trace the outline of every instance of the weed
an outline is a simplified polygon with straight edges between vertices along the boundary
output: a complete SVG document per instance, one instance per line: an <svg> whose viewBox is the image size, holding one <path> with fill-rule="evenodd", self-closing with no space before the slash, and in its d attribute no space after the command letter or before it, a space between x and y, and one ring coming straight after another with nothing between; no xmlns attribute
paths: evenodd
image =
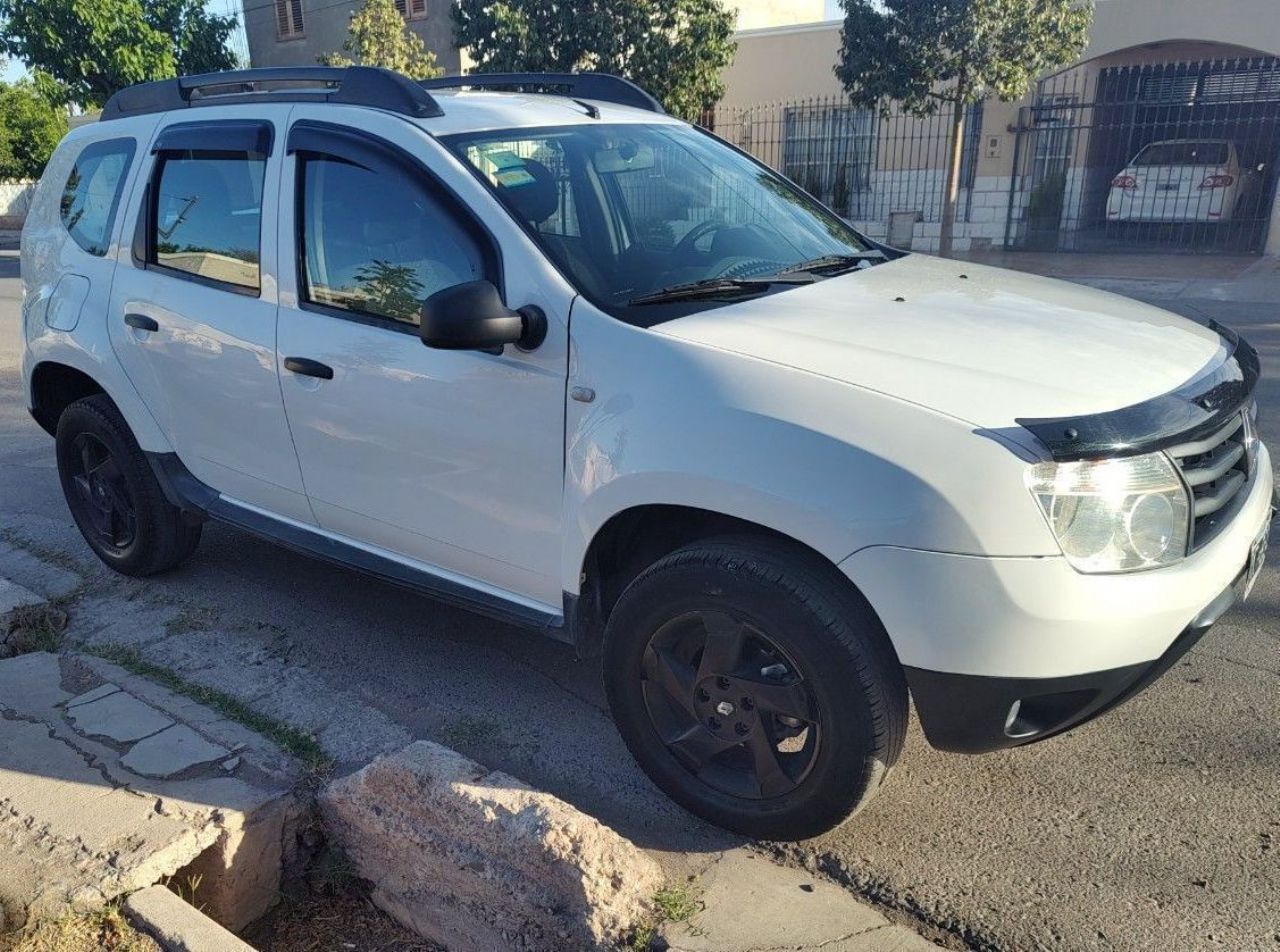
<svg viewBox="0 0 1280 952"><path fill-rule="evenodd" d="M7 648L9 654L21 654L41 651L58 652L68 621L68 616L60 601L20 606L12 610L7 617L7 622L0 631L0 646Z"/></svg>
<svg viewBox="0 0 1280 952"><path fill-rule="evenodd" d="M666 885L653 896L654 913L650 920L635 926L625 948L630 952L649 952L662 925L666 923L686 923L705 908L705 904L698 898L693 881ZM690 931L695 935L703 934L700 930L691 927Z"/></svg>
<svg viewBox="0 0 1280 952"><path fill-rule="evenodd" d="M635 928L626 947L629 952L649 952L657 935L656 929L654 925L647 923Z"/></svg>
<svg viewBox="0 0 1280 952"><path fill-rule="evenodd" d="M0 527L0 541L19 549L23 550L44 562L82 576L86 574L87 569L86 564L63 551L50 548L30 538L24 534L7 527Z"/></svg>
<svg viewBox="0 0 1280 952"><path fill-rule="evenodd" d="M696 895L691 881L667 886L659 890L653 898L657 912L663 921L680 923L688 921L704 908L704 904Z"/></svg>
<svg viewBox="0 0 1280 952"><path fill-rule="evenodd" d="M498 737L502 728L497 722L482 718L473 717L464 715L444 726L440 731L440 738L450 746L478 747L494 742Z"/></svg>
<svg viewBox="0 0 1280 952"><path fill-rule="evenodd" d="M353 863L343 851L331 845L327 845L313 863L308 876L312 891L320 895L331 897L349 895L360 881Z"/></svg>
<svg viewBox="0 0 1280 952"><path fill-rule="evenodd" d="M199 874L188 873L183 880L178 880L171 876L165 877L163 885L175 894L187 904L199 910L203 910L203 904L198 902L197 893L202 883L203 875Z"/></svg>
<svg viewBox="0 0 1280 952"><path fill-rule="evenodd" d="M42 922L24 933L0 936L0 948L13 952L101 952L106 949L115 952L157 952L160 948L151 938L133 930L116 904L112 903L97 911Z"/></svg>
<svg viewBox="0 0 1280 952"><path fill-rule="evenodd" d="M209 630L216 619L216 611L212 609L188 609L181 611L165 623L165 631L170 636L174 636Z"/></svg>
<svg viewBox="0 0 1280 952"><path fill-rule="evenodd" d="M294 756L315 776L328 774L334 763L311 734L255 711L242 701L224 692L189 681L170 669L146 661L135 649L114 645L85 645L83 650L157 683L177 694L183 695L216 711L265 737Z"/></svg>

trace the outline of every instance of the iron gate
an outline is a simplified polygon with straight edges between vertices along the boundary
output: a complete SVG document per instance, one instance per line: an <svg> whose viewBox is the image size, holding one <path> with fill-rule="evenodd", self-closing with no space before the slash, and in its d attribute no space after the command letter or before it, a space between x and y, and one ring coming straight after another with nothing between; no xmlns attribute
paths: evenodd
<svg viewBox="0 0 1280 952"><path fill-rule="evenodd" d="M1095 70L1083 65L1040 82L1033 104L1021 108L1016 134L1005 246L1030 250L1227 252L1256 253L1263 249L1271 219L1280 161L1280 58L1262 57L1112 67Z"/></svg>

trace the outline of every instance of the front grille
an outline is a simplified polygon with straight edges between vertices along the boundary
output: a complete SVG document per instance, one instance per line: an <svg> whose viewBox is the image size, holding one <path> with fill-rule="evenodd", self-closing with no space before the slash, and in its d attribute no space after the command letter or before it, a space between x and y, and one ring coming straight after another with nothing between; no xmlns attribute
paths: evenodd
<svg viewBox="0 0 1280 952"><path fill-rule="evenodd" d="M1180 469L1192 495L1193 523L1191 550L1196 550L1211 541L1236 515L1247 493L1240 492L1248 483L1251 469L1250 432L1245 416L1241 414L1209 437L1172 447L1168 452Z"/></svg>

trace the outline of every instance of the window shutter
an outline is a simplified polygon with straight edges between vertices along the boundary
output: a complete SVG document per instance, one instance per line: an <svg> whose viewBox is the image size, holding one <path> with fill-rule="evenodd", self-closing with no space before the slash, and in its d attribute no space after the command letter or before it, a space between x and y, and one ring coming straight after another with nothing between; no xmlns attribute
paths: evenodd
<svg viewBox="0 0 1280 952"><path fill-rule="evenodd" d="M411 14L416 17L420 17L425 16L426 10L426 0L410 0L410 6Z"/></svg>
<svg viewBox="0 0 1280 952"><path fill-rule="evenodd" d="M397 10L402 16L406 16L406 0L395 0L395 5Z"/></svg>
<svg viewBox="0 0 1280 952"><path fill-rule="evenodd" d="M276 0L276 7L278 36L287 36L290 32L290 24L288 6L289 0Z"/></svg>
<svg viewBox="0 0 1280 952"><path fill-rule="evenodd" d="M291 11L293 15L293 34L301 34L304 30L304 26L302 0L291 0Z"/></svg>

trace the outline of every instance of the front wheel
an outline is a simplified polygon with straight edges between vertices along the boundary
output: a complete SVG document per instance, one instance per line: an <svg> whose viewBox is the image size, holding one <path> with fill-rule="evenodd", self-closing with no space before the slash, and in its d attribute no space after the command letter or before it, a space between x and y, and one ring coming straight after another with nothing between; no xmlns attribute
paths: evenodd
<svg viewBox="0 0 1280 952"><path fill-rule="evenodd" d="M901 751L908 716L906 683L900 666L881 624L864 600L830 567L799 546L752 540L726 540L694 544L673 552L640 574L624 591L608 620L605 645L606 690L618 728L642 768L675 802L716 825L753 837L792 840L818 835L849 818L872 798Z"/></svg>

